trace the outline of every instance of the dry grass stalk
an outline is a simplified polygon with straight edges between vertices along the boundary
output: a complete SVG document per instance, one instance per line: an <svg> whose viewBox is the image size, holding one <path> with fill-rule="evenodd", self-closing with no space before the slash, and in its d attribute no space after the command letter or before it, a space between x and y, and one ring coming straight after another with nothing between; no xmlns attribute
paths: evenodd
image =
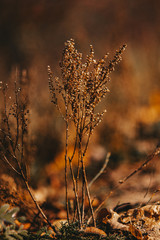
<svg viewBox="0 0 160 240"><path fill-rule="evenodd" d="M108 60L108 54L98 61L94 57L94 51L92 46L90 46L90 53L87 57L85 63L82 62L82 54L76 50L74 40L72 39L65 43L65 48L62 55L62 59L60 63L61 71L61 80L58 78L53 76L50 66L48 66L48 71L49 87L52 99L52 103L54 103L63 117L66 123L66 135L65 175L66 197L66 205L68 220L68 222L70 218L68 202L68 167L69 165L73 183L73 190L75 194L76 210L79 222L79 227L82 228L85 220L84 217L84 205L85 197L87 196L89 202L90 210L94 225L96 225L92 203L87 180L85 165L85 157L90 139L94 129L101 121L106 110L100 113L96 113L96 107L106 95L109 91L107 84L110 79L110 73L114 71L115 65L121 61L121 56L127 45L123 45L116 53L113 60ZM71 124L74 124L76 132L75 139L74 148L71 158L67 155L69 142L68 135L71 128ZM75 174L72 164L76 151L78 151L77 167L77 171ZM61 104L60 97L63 101L64 105ZM80 184L82 188L80 192Z"/></svg>

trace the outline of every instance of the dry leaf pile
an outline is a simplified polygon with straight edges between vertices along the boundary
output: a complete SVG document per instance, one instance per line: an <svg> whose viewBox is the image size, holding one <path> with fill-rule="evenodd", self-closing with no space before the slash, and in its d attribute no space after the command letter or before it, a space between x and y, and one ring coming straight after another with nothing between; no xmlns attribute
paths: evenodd
<svg viewBox="0 0 160 240"><path fill-rule="evenodd" d="M160 205L158 201L156 204L152 205L147 205L142 207L131 209L125 212L121 213L114 212L113 210L108 210L105 208L100 210L97 217L98 221L104 224L113 229L116 229L124 231L129 231L136 239L147 240L145 239L152 240L160 239Z"/></svg>

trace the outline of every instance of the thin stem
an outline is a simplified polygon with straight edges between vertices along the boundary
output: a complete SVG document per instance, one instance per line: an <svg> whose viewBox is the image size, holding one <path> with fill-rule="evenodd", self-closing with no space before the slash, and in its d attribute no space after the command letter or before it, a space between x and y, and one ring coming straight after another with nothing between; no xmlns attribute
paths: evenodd
<svg viewBox="0 0 160 240"><path fill-rule="evenodd" d="M78 141L78 157L77 170L76 181L77 191L79 191L79 179L80 165L80 144ZM78 140L79 140L80 126L80 108L78 98L77 100L78 107L77 110L77 127L76 132Z"/></svg>
<svg viewBox="0 0 160 240"><path fill-rule="evenodd" d="M65 153L65 182L66 198L66 206L67 216L68 224L69 222L69 211L68 196L68 135L69 131L68 116L68 100L66 95L65 105L66 109L66 116L65 120L66 126L66 138Z"/></svg>
<svg viewBox="0 0 160 240"><path fill-rule="evenodd" d="M82 202L81 209L81 213L82 225L84 222L84 211L85 197L85 181L83 173L83 167L82 168ZM83 135L79 134L79 152L81 165L83 166L83 159L84 161L83 157L82 148L82 136Z"/></svg>
<svg viewBox="0 0 160 240"><path fill-rule="evenodd" d="M80 229L82 226L81 217L79 216L81 216L80 212L80 208L78 194L76 184L76 182L73 170L72 162L70 158L69 157L70 168L73 184L73 190L75 194L76 203L77 207L77 212L79 224Z"/></svg>
<svg viewBox="0 0 160 240"><path fill-rule="evenodd" d="M6 126L7 124L8 138L9 138L12 149L14 149L13 141L12 140L12 136L10 130L10 126L8 118L9 118L7 115L7 105L6 96L7 98L6 93L6 88L5 86L3 91L4 99L4 108L5 120Z"/></svg>
<svg viewBox="0 0 160 240"><path fill-rule="evenodd" d="M96 227L96 222L93 209L91 199L89 190L88 185L86 174L84 162L83 160L82 165L83 175L85 183L86 191L89 203L89 207L90 207L91 214L93 221L94 226Z"/></svg>
<svg viewBox="0 0 160 240"><path fill-rule="evenodd" d="M22 110L21 117L21 163L24 157L24 140L25 126L25 121L24 110L25 108L24 105Z"/></svg>
<svg viewBox="0 0 160 240"><path fill-rule="evenodd" d="M85 149L82 154L82 137L83 136L79 135L80 151L81 156L82 172L82 213L81 211L82 215L82 224L84 220L84 203L85 197L84 184L85 186L87 195L89 203L90 211L91 211L91 215L93 219L94 226L96 226L96 222L95 220L94 213L91 200L90 194L89 190L88 185L86 174L84 161L84 157L86 153L88 147L89 141L91 134L92 128L90 128L90 130L88 138Z"/></svg>
<svg viewBox="0 0 160 240"><path fill-rule="evenodd" d="M74 173L73 170L72 161L74 157L76 152L77 142L78 134L78 130L77 130L78 128L76 127L76 137L74 147L74 149L71 157L69 157L69 161L71 174L73 185L75 185L73 190L74 190L75 195L76 193L76 205L74 209L74 217L73 219L77 218L76 217L76 209L77 211L79 220L80 218L80 212L79 212L80 210L78 208L79 202L78 193L77 186Z"/></svg>
<svg viewBox="0 0 160 240"><path fill-rule="evenodd" d="M13 168L11 164L9 164L13 171L14 170L18 175L22 176L20 177L22 178L27 190L36 206L38 210L42 216L48 224L55 232L56 234L57 232L57 231L54 226L53 227L49 220L46 216L38 203L34 197L34 196L30 187L27 180L26 179L23 171L19 163L18 159L14 156L15 160L16 160L18 165L19 171L18 171L14 168ZM9 161L5 155L4 154L5 162L6 160L8 164L9 162Z"/></svg>
<svg viewBox="0 0 160 240"><path fill-rule="evenodd" d="M84 214L85 200L85 182L83 174L82 175L82 202L81 211L81 215L82 223L84 223Z"/></svg>
<svg viewBox="0 0 160 240"><path fill-rule="evenodd" d="M21 173L17 171L15 167L11 164L4 154L3 155L4 161L7 162L7 163L12 169L14 171L19 175L21 175ZM3 160L3 159L2 158L2 160Z"/></svg>
<svg viewBox="0 0 160 240"><path fill-rule="evenodd" d="M19 138L19 103L18 99L19 101L18 96L18 91L16 81L15 82L15 92L14 90L15 94L15 99L16 113L16 137L14 149L14 153L15 153L15 149L16 150Z"/></svg>
<svg viewBox="0 0 160 240"><path fill-rule="evenodd" d="M90 193L89 192L87 180L85 168L84 161L84 159L86 152L87 151L90 138L92 129L92 118L93 120L92 114L90 118L91 126L89 132L88 137L85 148L82 154L82 138L79 140L81 144L80 146L81 152L81 156L82 172L82 211L81 209L82 223L84 220L84 209L85 193L85 189L86 187L87 195L88 199L91 212L91 214L93 218L94 226L96 226L92 204L90 197ZM85 122L84 125L85 127Z"/></svg>
<svg viewBox="0 0 160 240"><path fill-rule="evenodd" d="M79 134L79 123L78 121L77 129L77 133L78 137L77 135L78 141L78 159L77 168L76 181L76 186L78 194L79 192L79 182L80 168L80 149Z"/></svg>
<svg viewBox="0 0 160 240"><path fill-rule="evenodd" d="M78 134L78 130L77 129L79 128L76 128L76 136L75 140L74 149L71 157L70 158L71 163L74 157L76 152L77 142Z"/></svg>
<svg viewBox="0 0 160 240"><path fill-rule="evenodd" d="M95 177L94 177L88 185L89 189L93 183L99 178L106 168L108 164L111 153L109 152L106 157L105 161L102 167Z"/></svg>
<svg viewBox="0 0 160 240"><path fill-rule="evenodd" d="M92 112L92 115L90 117L90 126L87 140L84 151L83 152L83 156L84 158L87 151L90 139L92 131L93 115L94 112Z"/></svg>
<svg viewBox="0 0 160 240"><path fill-rule="evenodd" d="M38 203L34 197L34 196L29 186L28 181L27 182L23 176L22 177L23 179L26 187L31 197L37 208L42 216L46 221L51 228L55 231L56 234L57 232L57 231L55 227L51 223L43 211Z"/></svg>

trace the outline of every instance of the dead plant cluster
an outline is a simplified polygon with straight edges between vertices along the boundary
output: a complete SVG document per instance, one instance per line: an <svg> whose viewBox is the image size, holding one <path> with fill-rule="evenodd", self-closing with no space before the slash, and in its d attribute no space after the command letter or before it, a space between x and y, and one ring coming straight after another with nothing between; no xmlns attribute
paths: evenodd
<svg viewBox="0 0 160 240"><path fill-rule="evenodd" d="M29 185L28 172L27 165L27 161L26 156L27 158L26 149L27 149L26 142L28 130L28 116L29 112L28 107L28 101L27 96L23 95L22 89L19 87L17 78L14 83L14 90L11 96L9 92L8 84L1 82L0 89L2 93L3 97L3 108L1 112L0 133L0 156L1 160L7 164L13 171L15 173L19 176L22 182L25 186L28 192L36 206L39 212L48 224L51 226L50 222L42 210L40 206L36 200Z"/></svg>
<svg viewBox="0 0 160 240"><path fill-rule="evenodd" d="M27 158L26 149L26 142L28 131L28 117L29 113L28 106L28 99L23 93L23 89L20 88L17 76L14 85L14 90L12 95L10 94L7 83L0 82L0 86L3 102L3 106L1 111L0 130L0 158L6 164L19 176L26 188L38 211L41 215L46 223L52 228L55 239L62 239L59 237L66 237L66 229L76 225L76 234L83 233L88 234L97 233L104 237L107 237L105 232L96 228L96 220L95 215L102 206L107 198L122 184L135 174L140 171L155 157L160 153L159 145L152 154L148 156L141 166L132 172L118 183L104 198L104 201L94 210L93 205L94 198L90 193L90 186L103 172L107 165L111 153L107 154L106 160L102 168L89 184L88 182L85 164L86 156L91 136L95 128L101 121L106 110L97 113L97 106L109 91L108 86L110 79L110 74L114 71L115 67L122 59L122 55L127 45L124 45L117 51L111 61L107 53L104 57L97 61L94 56L94 51L92 45L90 47L90 52L83 63L82 55L75 47L75 43L73 38L65 43L65 46L60 64L61 74L60 78L54 76L50 66L48 66L48 74L49 88L51 97L51 101L57 108L64 120L65 124L65 173L65 189L66 201L67 221L66 226L62 226L60 231L53 225L43 211L39 204L36 200L32 191L29 185L28 172L26 165ZM73 185L74 201L73 209L70 208L69 193L69 187L70 179ZM68 151L71 144L71 131L74 142L74 146L71 155ZM90 215L86 215L86 201L89 203ZM94 227L90 227L91 219Z"/></svg>
<svg viewBox="0 0 160 240"><path fill-rule="evenodd" d="M87 196L94 225L95 227L96 223L92 205L92 201L89 190L85 166L85 158L91 135L94 129L101 121L106 110L100 113L96 111L96 107L106 95L109 91L107 84L110 79L110 74L114 69L116 65L122 60L122 54L125 49L126 45L124 45L116 52L114 57L112 60L108 60L108 53L101 59L97 61L94 57L94 51L92 45L90 47L90 52L84 64L82 60L82 54L75 49L75 44L73 39L65 43L65 48L62 55L62 59L60 63L61 73L61 79L53 76L50 66L48 66L48 71L49 87L52 99L51 100L56 106L63 117L65 121L66 127L65 163L65 173L66 195L66 205L68 221L77 219L78 217L79 227L82 228L86 219L84 206L85 198ZM73 215L72 217L69 211L68 190L68 177L71 175L73 185L73 189L75 196L75 206ZM69 137L70 131L74 131L75 135L74 147L72 155L68 157ZM76 151L78 152L77 167L75 171L72 164ZM68 173L70 169L70 175Z"/></svg>

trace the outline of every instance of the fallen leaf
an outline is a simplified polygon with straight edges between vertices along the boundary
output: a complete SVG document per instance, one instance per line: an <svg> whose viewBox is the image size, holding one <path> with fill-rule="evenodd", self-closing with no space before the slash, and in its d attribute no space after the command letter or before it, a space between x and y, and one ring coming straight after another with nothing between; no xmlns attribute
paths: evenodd
<svg viewBox="0 0 160 240"><path fill-rule="evenodd" d="M23 226L24 231L25 230L28 230L30 228L31 224L29 223L23 223L19 222L16 218L15 222L18 227Z"/></svg>
<svg viewBox="0 0 160 240"><path fill-rule="evenodd" d="M100 235L98 236L104 237L108 235L102 230L95 227L87 227L84 231L84 233L91 234Z"/></svg>
<svg viewBox="0 0 160 240"><path fill-rule="evenodd" d="M142 240L143 238L141 231L136 228L132 225L130 225L129 228L129 230L133 236L137 239L138 239Z"/></svg>
<svg viewBox="0 0 160 240"><path fill-rule="evenodd" d="M111 212L106 208L103 208L98 212L97 217L97 221L101 223L104 222L102 223L107 223L108 219L110 219L112 216Z"/></svg>

